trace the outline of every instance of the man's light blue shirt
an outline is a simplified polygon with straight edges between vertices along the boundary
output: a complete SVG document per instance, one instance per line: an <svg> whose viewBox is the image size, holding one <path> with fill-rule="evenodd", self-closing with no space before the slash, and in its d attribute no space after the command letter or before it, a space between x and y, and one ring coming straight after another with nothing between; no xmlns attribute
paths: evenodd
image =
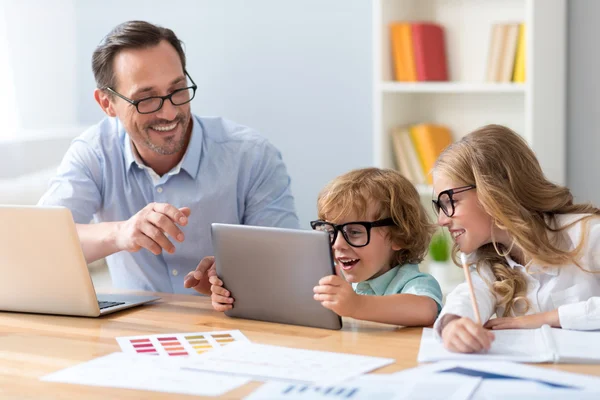
<svg viewBox="0 0 600 400"><path fill-rule="evenodd" d="M188 224L181 228L185 236L184 243L171 240L177 250L172 254L163 251L158 257L145 249L132 253L122 251L109 256L107 260L114 286L118 288L194 294L193 289L183 289L184 275L195 269L201 258L213 254L211 239L211 226L212 222L293 228L300 228L290 188L290 179L278 150L254 130L221 118L206 118L192 115L193 125L191 139L181 163L168 173L159 178L140 163L122 124L115 118L105 118L73 141L47 191L38 203L42 205L60 205L70 209L76 223L123 221L128 219L150 203L168 203L176 207L189 207L191 211Z"/></svg>
<svg viewBox="0 0 600 400"><path fill-rule="evenodd" d="M397 294L410 294L430 297L435 301L438 306L438 315L442 307L442 294L440 286L436 279L431 275L419 271L418 265L414 264L405 264L393 268L378 277L357 283L352 283L352 286L356 293L363 295L372 295L381 296Z"/></svg>

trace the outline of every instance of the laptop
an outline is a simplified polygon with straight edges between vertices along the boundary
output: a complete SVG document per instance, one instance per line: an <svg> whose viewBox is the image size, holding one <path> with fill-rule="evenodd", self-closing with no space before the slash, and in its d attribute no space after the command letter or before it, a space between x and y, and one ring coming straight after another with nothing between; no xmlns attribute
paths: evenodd
<svg viewBox="0 0 600 400"><path fill-rule="evenodd" d="M328 234L324 232L213 223L211 227L212 240L216 263L216 271L235 300L232 309L225 312L228 316L265 321L330 329L341 329L342 319L313 298L313 289L321 278L335 273L334 264Z"/></svg>
<svg viewBox="0 0 600 400"><path fill-rule="evenodd" d="M96 295L86 262L81 247L73 218L69 209L63 207L41 206L12 206L0 205L0 311L4 311L96 317L150 302L160 298L153 296L115 295Z"/></svg>

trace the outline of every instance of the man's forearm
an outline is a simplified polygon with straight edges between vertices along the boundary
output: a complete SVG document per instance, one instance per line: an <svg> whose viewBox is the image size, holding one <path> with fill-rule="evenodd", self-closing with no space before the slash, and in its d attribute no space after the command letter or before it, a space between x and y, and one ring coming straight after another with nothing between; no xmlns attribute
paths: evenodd
<svg viewBox="0 0 600 400"><path fill-rule="evenodd" d="M104 222L106 223L88 224L77 224L76 226L79 238L87 264L122 250L118 248L116 237L117 230L120 222Z"/></svg>

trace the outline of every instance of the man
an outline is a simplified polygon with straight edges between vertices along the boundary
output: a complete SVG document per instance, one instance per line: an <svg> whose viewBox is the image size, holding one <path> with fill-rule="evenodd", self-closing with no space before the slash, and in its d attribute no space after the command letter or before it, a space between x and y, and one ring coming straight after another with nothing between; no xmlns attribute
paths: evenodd
<svg viewBox="0 0 600 400"><path fill-rule="evenodd" d="M186 70L186 58L180 41L171 30L140 21L128 21L114 28L93 53L92 66L97 85L93 97L108 116L73 141L40 204L66 206L72 211L86 260L90 262L106 257L114 285L120 288L182 293L195 293L184 287L184 277L193 271L201 259L212 254L210 224L214 222L295 228L299 226L290 189L290 180L279 152L255 131L220 118L203 118L191 114L190 103L195 94L196 86ZM198 292L210 294L207 274L195 274L200 277L191 284Z"/></svg>

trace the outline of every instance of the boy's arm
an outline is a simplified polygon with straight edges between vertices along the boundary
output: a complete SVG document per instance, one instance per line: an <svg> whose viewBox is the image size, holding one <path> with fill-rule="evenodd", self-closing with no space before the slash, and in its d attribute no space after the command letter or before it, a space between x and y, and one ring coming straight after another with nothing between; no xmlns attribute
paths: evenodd
<svg viewBox="0 0 600 400"><path fill-rule="evenodd" d="M353 318L357 319L403 326L428 326L433 324L438 314L438 304L430 297L424 295L402 294L395 294L393 295L379 296L359 295L359 304L352 316Z"/></svg>

